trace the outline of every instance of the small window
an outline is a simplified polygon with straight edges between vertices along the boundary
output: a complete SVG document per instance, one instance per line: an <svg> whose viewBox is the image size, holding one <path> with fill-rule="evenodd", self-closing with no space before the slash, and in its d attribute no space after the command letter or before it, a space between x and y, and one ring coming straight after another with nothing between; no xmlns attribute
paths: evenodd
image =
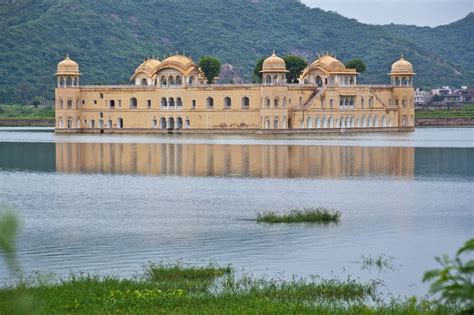
<svg viewBox="0 0 474 315"><path fill-rule="evenodd" d="M208 97L207 100L207 107L209 108L213 108L214 104L214 99L212 97Z"/></svg>
<svg viewBox="0 0 474 315"><path fill-rule="evenodd" d="M73 101L70 99L67 101L67 106L68 108L72 108Z"/></svg>
<svg viewBox="0 0 474 315"><path fill-rule="evenodd" d="M94 105L97 105L97 100L92 101L94 102Z"/></svg>
<svg viewBox="0 0 474 315"><path fill-rule="evenodd" d="M151 100L147 100L147 105L148 109L151 109L152 105L152 101Z"/></svg>
<svg viewBox="0 0 474 315"><path fill-rule="evenodd" d="M224 100L224 107L227 108L231 108L232 102L230 97L225 97Z"/></svg>
<svg viewBox="0 0 474 315"><path fill-rule="evenodd" d="M193 109L196 108L196 100L192 100L192 107Z"/></svg>
<svg viewBox="0 0 474 315"><path fill-rule="evenodd" d="M104 97L103 93L100 93L100 98L103 99Z"/></svg>
<svg viewBox="0 0 474 315"><path fill-rule="evenodd" d="M330 107L332 110L333 106L333 99L330 99Z"/></svg>
<svg viewBox="0 0 474 315"><path fill-rule="evenodd" d="M103 112L100 112L100 118L103 118L104 117Z"/></svg>
<svg viewBox="0 0 474 315"><path fill-rule="evenodd" d="M137 107L137 99L135 97L131 97L133 98L130 98L130 108L132 108L136 109Z"/></svg>
<svg viewBox="0 0 474 315"><path fill-rule="evenodd" d="M279 107L279 98L275 98L274 101L274 107L277 108Z"/></svg>
<svg viewBox="0 0 474 315"><path fill-rule="evenodd" d="M269 98L267 98L266 101L266 107L269 108L270 108L271 104L271 102Z"/></svg>
<svg viewBox="0 0 474 315"><path fill-rule="evenodd" d="M242 100L242 107L244 108L248 108L250 105L250 101L248 97L243 97Z"/></svg>
<svg viewBox="0 0 474 315"><path fill-rule="evenodd" d="M118 102L118 107L121 107L122 103L120 99Z"/></svg>
<svg viewBox="0 0 474 315"><path fill-rule="evenodd" d="M85 105L85 100L82 100L82 105Z"/></svg>

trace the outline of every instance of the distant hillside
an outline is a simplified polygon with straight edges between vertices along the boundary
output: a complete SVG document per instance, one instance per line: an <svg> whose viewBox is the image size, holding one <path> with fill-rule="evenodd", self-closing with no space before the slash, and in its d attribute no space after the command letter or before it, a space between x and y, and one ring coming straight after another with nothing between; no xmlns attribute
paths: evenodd
<svg viewBox="0 0 474 315"><path fill-rule="evenodd" d="M51 98L55 82L53 75L57 62L61 60L67 51L80 64L83 75L81 83L127 83L136 66L147 56L161 56L178 51L191 54L196 61L202 54L216 55L227 66L225 72L249 82L255 61L260 57L269 55L274 48L281 55L288 53L299 54L312 61L316 54L329 51L344 61L358 56L366 62L368 70L362 77L362 81L379 83L388 82L387 75L391 64L402 52L413 63L417 73L416 84L427 87L442 84L460 85L474 83L474 65L473 50L468 48L474 25L474 14L452 24L432 29L398 25L380 26L366 25L330 12L309 8L295 0L135 0L131 1L95 0L0 0L0 103L11 102L39 95Z"/></svg>

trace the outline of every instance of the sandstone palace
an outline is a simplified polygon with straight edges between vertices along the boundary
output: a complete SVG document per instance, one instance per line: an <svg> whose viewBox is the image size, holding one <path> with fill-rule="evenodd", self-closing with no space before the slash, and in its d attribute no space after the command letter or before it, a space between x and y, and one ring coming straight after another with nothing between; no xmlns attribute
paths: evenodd
<svg viewBox="0 0 474 315"><path fill-rule="evenodd" d="M79 65L68 57L57 65L56 114L56 132L79 133L83 132L96 133L306 133L352 131L409 131L414 129L413 74L413 65L402 57L393 64L390 72L391 84L357 85L357 70L346 68L342 62L327 54L318 58L300 74L299 83L287 84L285 61L274 53L263 63L261 84L206 84L207 80L199 67L189 57L181 55L171 56L163 60L149 59L139 66L131 78L132 84L113 86L81 86Z"/></svg>

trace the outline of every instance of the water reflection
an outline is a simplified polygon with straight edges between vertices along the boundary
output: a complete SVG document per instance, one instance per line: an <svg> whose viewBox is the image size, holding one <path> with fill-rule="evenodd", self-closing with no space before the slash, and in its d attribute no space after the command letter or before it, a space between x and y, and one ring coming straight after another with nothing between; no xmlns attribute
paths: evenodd
<svg viewBox="0 0 474 315"><path fill-rule="evenodd" d="M179 144L109 144L56 143L56 168L58 172L75 173L107 173L153 175L202 176L274 177L279 178L309 177L385 176L412 177L414 172L414 148L340 147L329 146L243 145Z"/></svg>

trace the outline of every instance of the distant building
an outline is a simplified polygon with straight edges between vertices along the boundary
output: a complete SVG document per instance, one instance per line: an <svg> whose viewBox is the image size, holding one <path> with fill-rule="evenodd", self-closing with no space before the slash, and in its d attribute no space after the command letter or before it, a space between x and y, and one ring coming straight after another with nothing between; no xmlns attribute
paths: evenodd
<svg viewBox="0 0 474 315"><path fill-rule="evenodd" d="M431 100L432 96L431 92L425 91L421 88L417 88L414 93L414 100L415 106L424 106L428 104Z"/></svg>

